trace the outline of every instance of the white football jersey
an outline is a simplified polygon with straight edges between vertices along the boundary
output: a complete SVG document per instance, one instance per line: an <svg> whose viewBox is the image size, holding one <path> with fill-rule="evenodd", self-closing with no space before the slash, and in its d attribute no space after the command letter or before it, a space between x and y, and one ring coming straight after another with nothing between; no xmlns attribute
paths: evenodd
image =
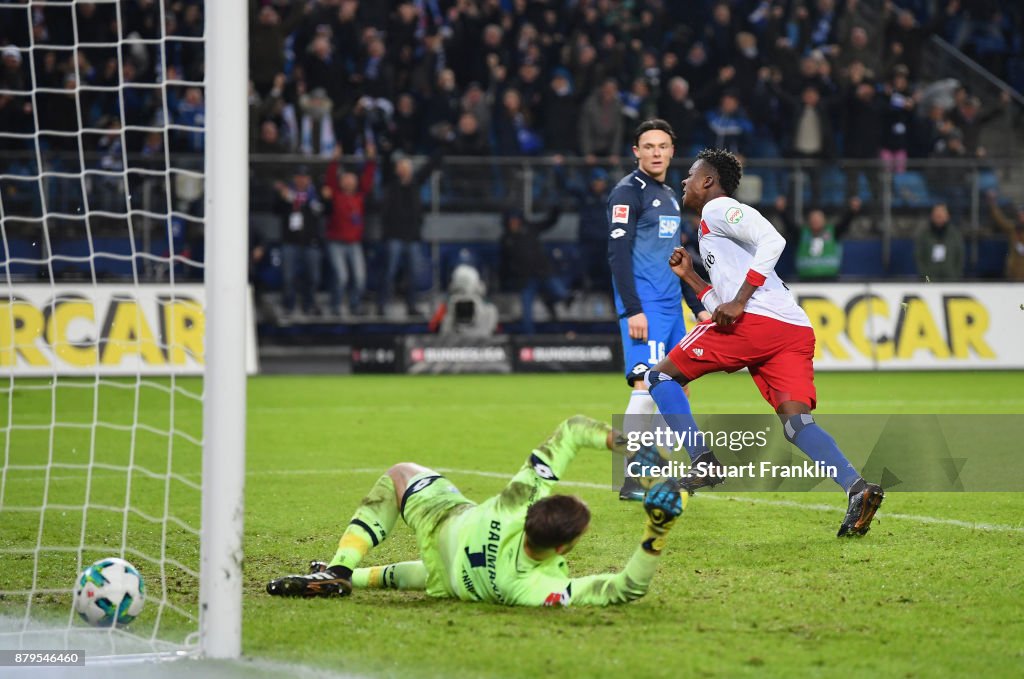
<svg viewBox="0 0 1024 679"><path fill-rule="evenodd" d="M790 324L811 327L810 321L789 290L775 272L774 268L786 245L786 241L758 211L729 197L720 197L707 202L702 211L699 233L699 248L704 265L710 276L711 289L701 293L700 298L709 312L722 303L734 299L745 279L759 286L746 304L745 312L770 317Z"/></svg>

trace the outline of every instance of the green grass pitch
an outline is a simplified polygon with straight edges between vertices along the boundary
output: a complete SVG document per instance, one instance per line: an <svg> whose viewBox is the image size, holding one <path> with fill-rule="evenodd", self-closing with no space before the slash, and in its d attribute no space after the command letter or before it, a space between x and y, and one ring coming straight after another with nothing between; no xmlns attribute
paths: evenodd
<svg viewBox="0 0 1024 679"><path fill-rule="evenodd" d="M606 420L623 409L628 390L617 375L415 377L261 377L250 380L246 503L244 651L247 655L367 676L673 676L741 677L746 676L1022 676L1024 667L1024 495L1011 493L890 493L869 536L859 540L834 538L846 502L840 492L695 495L672 535L650 593L634 604L604 609L526 610L430 599L420 593L361 591L344 600L279 600L264 594L267 580L304 569L310 558L329 558L354 507L381 471L403 460L443 469L468 497L481 500L498 491L529 452L562 419L577 412ZM820 373L817 378L820 413L1024 413L1022 373ZM610 482L607 455L580 453L561 492L578 493L590 504L595 521L568 561L575 575L618 569L625 563L640 535L643 509L593 485ZM136 405L131 391L108 389L94 412L91 389L59 388L62 418L130 420L135 410L153 432L168 428L170 403L174 402L174 428L195 433L200 417L197 403L146 388ZM748 377L711 375L692 385L694 408L701 413L763 413L767 409ZM196 584L170 569L164 581L143 563L137 563L156 590L182 610L168 609L162 624L168 631L189 629ZM143 429L133 448L119 430L104 431L96 451L135 450L137 466L166 465L166 439ZM50 421L51 394L41 391L0 398L0 413L13 412L13 422ZM37 543L39 514L3 511L0 546ZM47 514L43 544L78 544L82 515L69 508ZM3 505L39 503L44 475L26 471L8 473ZM365 563L370 564L417 558L413 535L403 524ZM80 472L52 473L48 501L70 507L84 500ZM97 471L90 492L93 503L124 502L124 474ZM20 463L48 450L47 431L14 431L9 448ZM164 499L162 483L135 473L131 501L159 514ZM55 461L80 458L89 447L87 432L59 429L54 444ZM40 586L68 587L74 566L59 554L40 561ZM190 523L197 518L199 496L185 484L175 483L167 500L175 515ZM32 560L29 555L5 559L0 589L31 584ZM198 447L176 440L171 468L184 479L198 480ZM159 549L159 528L134 516L129 531L131 546L150 553ZM191 568L197 563L194 537L172 526L167 553ZM38 612L66 611L67 594L54 593L34 601ZM23 614L24 600L0 600L0 614ZM89 535L102 532L103 512L90 512ZM144 635L156 609L150 606L137 624ZM120 514L110 512L111 528L120 528Z"/></svg>

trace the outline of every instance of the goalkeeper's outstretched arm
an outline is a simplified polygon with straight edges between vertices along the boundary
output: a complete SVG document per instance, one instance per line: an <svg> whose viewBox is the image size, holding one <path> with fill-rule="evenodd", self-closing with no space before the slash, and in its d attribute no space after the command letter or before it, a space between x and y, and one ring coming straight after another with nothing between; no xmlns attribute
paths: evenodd
<svg viewBox="0 0 1024 679"><path fill-rule="evenodd" d="M647 494L644 501L645 517L644 530L640 543L621 572L594 575L577 578L542 578L530 583L529 590L521 593L512 603L530 606L558 606L579 605L602 606L626 603L643 597L647 592L656 570L667 535L684 509L688 495L680 492L676 481L670 480L653 487Z"/></svg>
<svg viewBox="0 0 1024 679"><path fill-rule="evenodd" d="M563 475L581 447L599 450L615 450L612 429L609 425L582 415L576 415L561 422L547 439L533 450L527 460L500 495L498 499L499 506L504 511L523 510L551 493L555 485Z"/></svg>

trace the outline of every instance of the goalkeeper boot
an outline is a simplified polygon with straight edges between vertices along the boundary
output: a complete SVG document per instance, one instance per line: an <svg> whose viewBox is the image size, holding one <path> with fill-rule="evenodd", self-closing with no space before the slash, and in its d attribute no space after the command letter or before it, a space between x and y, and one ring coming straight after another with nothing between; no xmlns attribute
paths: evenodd
<svg viewBox="0 0 1024 679"><path fill-rule="evenodd" d="M709 451L698 456L693 462L690 472L677 480L681 489L692 495L700 488L711 488L725 482L725 478L721 475L722 465L713 453Z"/></svg>
<svg viewBox="0 0 1024 679"><path fill-rule="evenodd" d="M294 597L322 597L345 596L349 595L353 589L350 579L340 578L326 569L305 575L296 575L286 576L272 581L266 586L267 593L273 596Z"/></svg>
<svg viewBox="0 0 1024 679"><path fill-rule="evenodd" d="M864 535L869 531L871 522L884 497L884 491L879 485L864 482L862 478L856 482L849 492L849 501L847 513L837 533L837 537L860 535Z"/></svg>
<svg viewBox="0 0 1024 679"><path fill-rule="evenodd" d="M651 473L650 468L663 466L664 460L655 446L645 446L627 459L627 471L635 471L633 475L627 474L619 493L619 499L625 501L643 501L646 490L658 479ZM638 468L634 463L639 464Z"/></svg>

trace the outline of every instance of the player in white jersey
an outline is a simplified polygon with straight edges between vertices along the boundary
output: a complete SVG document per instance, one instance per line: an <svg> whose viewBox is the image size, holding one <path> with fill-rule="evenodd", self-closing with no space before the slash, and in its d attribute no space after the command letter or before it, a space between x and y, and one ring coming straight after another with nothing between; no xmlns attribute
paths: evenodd
<svg viewBox="0 0 1024 679"><path fill-rule="evenodd" d="M817 403L813 377L814 332L810 322L774 269L786 242L757 210L732 198L743 172L737 159L726 150L705 149L698 156L683 183L683 206L700 213L699 246L701 257L711 279L710 285L694 272L690 257L683 248L677 248L668 262L674 273L696 292L713 319L698 325L644 378L651 394L669 425L680 433L697 431L682 385L712 371L734 372L746 367L762 394L783 421L786 438L813 460L838 469L835 480L848 493L848 511L837 535L864 535L885 494L880 486L866 482L843 455L833 438L816 424L811 413ZM695 448L688 451L699 472L682 480L688 490L721 483L720 464L709 449Z"/></svg>

